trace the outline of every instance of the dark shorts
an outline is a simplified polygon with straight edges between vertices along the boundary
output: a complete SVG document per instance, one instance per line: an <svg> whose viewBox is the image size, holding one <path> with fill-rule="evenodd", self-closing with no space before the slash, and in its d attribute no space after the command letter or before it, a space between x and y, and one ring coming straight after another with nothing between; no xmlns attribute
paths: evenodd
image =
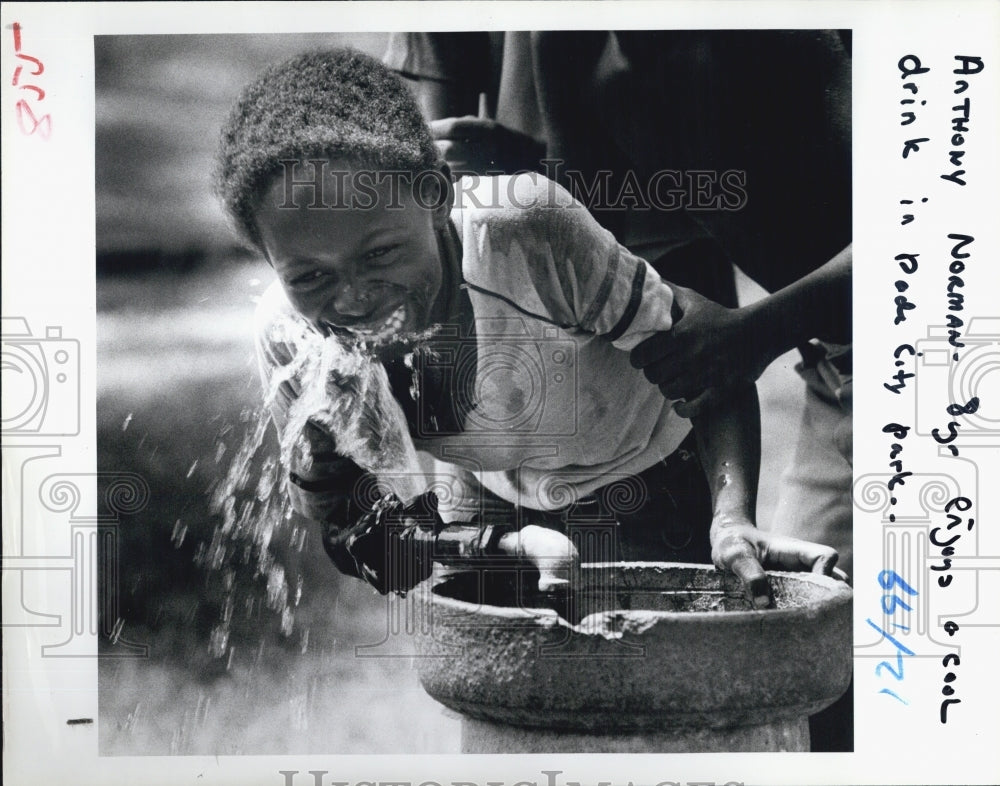
<svg viewBox="0 0 1000 786"><path fill-rule="evenodd" d="M574 540L584 562L621 561L654 561L711 563L709 532L711 521L711 500L709 487L696 451L694 435L690 434L672 454L638 475L618 478L572 505L561 510L545 513L538 523L560 530Z"/></svg>

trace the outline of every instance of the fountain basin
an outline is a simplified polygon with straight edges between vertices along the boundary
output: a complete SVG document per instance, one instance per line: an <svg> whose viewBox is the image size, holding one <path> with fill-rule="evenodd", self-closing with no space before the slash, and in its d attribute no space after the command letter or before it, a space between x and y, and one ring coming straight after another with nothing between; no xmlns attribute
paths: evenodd
<svg viewBox="0 0 1000 786"><path fill-rule="evenodd" d="M735 750L808 750L807 717L833 703L847 688L851 677L851 590L840 581L812 574L769 572L775 608L753 611L736 579L707 566L656 563L584 564L577 582L578 589L562 616L524 588L531 582L461 574L436 581L420 602L423 616L417 637L417 666L423 686L434 699L463 715L463 749L472 752Z"/></svg>

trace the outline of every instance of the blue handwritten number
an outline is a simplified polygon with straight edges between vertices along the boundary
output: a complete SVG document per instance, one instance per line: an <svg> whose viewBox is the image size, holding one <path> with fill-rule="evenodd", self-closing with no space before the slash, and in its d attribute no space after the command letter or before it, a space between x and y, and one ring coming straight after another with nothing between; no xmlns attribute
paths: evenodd
<svg viewBox="0 0 1000 786"><path fill-rule="evenodd" d="M903 704L908 706L909 702L905 700L899 696L894 692L886 688L882 688L879 692L885 694L887 694L898 700Z"/></svg>
<svg viewBox="0 0 1000 786"><path fill-rule="evenodd" d="M895 669L891 662L887 660L882 661L875 666L875 676L882 676L883 669L887 671L898 681L902 681L904 677L903 655L914 655L912 651L886 631L874 623L871 619L866 619L868 624L897 648ZM915 596L920 593L912 587L897 573L891 570L883 570L878 575L878 583L885 590L892 590L897 587L904 593L910 596ZM882 596L881 601L882 608L886 615L892 615L900 607L907 611L912 611L912 607L897 594L889 593ZM889 695L908 706L909 702L888 688L883 688L879 692ZM907 626L897 625L904 630L909 631Z"/></svg>
<svg viewBox="0 0 1000 786"><path fill-rule="evenodd" d="M891 570L882 570L878 576L878 582L883 589L890 590L893 586L898 585L909 595L914 596L920 594L915 590L897 573Z"/></svg>
<svg viewBox="0 0 1000 786"><path fill-rule="evenodd" d="M884 595L881 600L883 610L888 616L895 612L897 606L901 606L905 611L912 611L912 607L904 602L897 595Z"/></svg>
<svg viewBox="0 0 1000 786"><path fill-rule="evenodd" d="M886 639L892 643L901 652L908 655L914 655L914 652L896 639L890 634L878 626L867 617L866 622Z"/></svg>
<svg viewBox="0 0 1000 786"><path fill-rule="evenodd" d="M903 667L902 652L897 651L897 660L898 672L894 670L889 661L881 661L875 668L875 672L877 676L881 676L881 671L884 666L894 677L897 681L901 681L903 678Z"/></svg>

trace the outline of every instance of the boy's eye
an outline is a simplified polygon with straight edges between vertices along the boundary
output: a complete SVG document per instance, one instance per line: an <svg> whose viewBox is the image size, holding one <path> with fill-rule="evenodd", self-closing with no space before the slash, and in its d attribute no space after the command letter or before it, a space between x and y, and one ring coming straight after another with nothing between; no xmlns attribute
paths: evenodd
<svg viewBox="0 0 1000 786"><path fill-rule="evenodd" d="M306 273L301 274L291 279L290 283L295 286L307 285L322 279L329 274L322 270L313 270Z"/></svg>
<svg viewBox="0 0 1000 786"><path fill-rule="evenodd" d="M376 267L383 266L387 266L392 263L393 259L389 256L392 251L395 250L396 246L381 246L366 252L363 256L364 261L370 265Z"/></svg>

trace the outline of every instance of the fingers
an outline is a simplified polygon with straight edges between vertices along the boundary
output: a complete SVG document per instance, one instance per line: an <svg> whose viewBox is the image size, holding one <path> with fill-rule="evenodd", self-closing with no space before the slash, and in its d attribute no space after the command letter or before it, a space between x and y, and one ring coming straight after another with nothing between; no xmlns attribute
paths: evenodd
<svg viewBox="0 0 1000 786"><path fill-rule="evenodd" d="M839 554L834 549L830 549L814 559L812 566L812 572L828 576L833 576L834 567L839 558Z"/></svg>
<svg viewBox="0 0 1000 786"><path fill-rule="evenodd" d="M664 395L670 398L681 398L686 391L678 384L679 379L684 373L684 369L668 359L659 359L642 368L643 373L647 380L654 385L663 386Z"/></svg>
<svg viewBox="0 0 1000 786"><path fill-rule="evenodd" d="M766 568L779 570L809 572L833 577L850 585L852 580L844 571L836 567L840 554L832 547L787 536L775 535L758 530L756 536L758 548L764 556L763 561Z"/></svg>
<svg viewBox="0 0 1000 786"><path fill-rule="evenodd" d="M434 121L430 124L433 139L442 157L455 173L482 172L496 160L496 139L497 125L494 121L469 116L460 118L450 118Z"/></svg>
<svg viewBox="0 0 1000 786"><path fill-rule="evenodd" d="M312 419L308 419L303 429L303 435L310 452L314 457L318 454L336 454L336 444L333 436L324 429Z"/></svg>
<svg viewBox="0 0 1000 786"><path fill-rule="evenodd" d="M693 399L676 401L673 407L675 412L681 417L690 419L699 415L704 411L720 403L725 397L724 392L721 388L709 388Z"/></svg>
<svg viewBox="0 0 1000 786"><path fill-rule="evenodd" d="M766 574L758 561L753 556L742 556L733 561L730 568L734 574L738 577L743 585L745 595L755 609L768 608L772 603L769 583Z"/></svg>
<svg viewBox="0 0 1000 786"><path fill-rule="evenodd" d="M435 144L444 160L449 166L455 176L465 173L480 171L483 160L483 153L480 146L467 140L460 140L456 141L436 141Z"/></svg>
<svg viewBox="0 0 1000 786"><path fill-rule="evenodd" d="M811 572L831 576L839 557L838 551L829 546L788 536L770 534L759 530L758 534L766 567L772 569Z"/></svg>
<svg viewBox="0 0 1000 786"><path fill-rule="evenodd" d="M719 545L717 564L722 568L730 571L737 576L743 586L745 595L755 609L763 609L772 605L772 600L769 583L764 569L757 558L756 549L742 537L734 533L725 537Z"/></svg>
<svg viewBox="0 0 1000 786"><path fill-rule="evenodd" d="M629 357L632 366L637 369L643 369L658 361L668 358L677 351L676 341L673 334L669 332L659 332L639 343L631 351Z"/></svg>
<svg viewBox="0 0 1000 786"><path fill-rule="evenodd" d="M467 140L471 141L481 139L495 131L498 124L492 120L470 116L456 117L433 120L429 124L432 136L436 140Z"/></svg>
<svg viewBox="0 0 1000 786"><path fill-rule="evenodd" d="M500 543L501 548L514 548L516 554L532 563L539 572L539 591L548 592L568 586L575 567L579 564L579 555L573 543L563 534L554 530L534 525L527 525L517 533L511 533L516 539L516 544L506 545L502 537Z"/></svg>
<svg viewBox="0 0 1000 786"><path fill-rule="evenodd" d="M670 282L670 287L674 296L674 301L682 314L685 312L700 299L705 299L693 290Z"/></svg>

